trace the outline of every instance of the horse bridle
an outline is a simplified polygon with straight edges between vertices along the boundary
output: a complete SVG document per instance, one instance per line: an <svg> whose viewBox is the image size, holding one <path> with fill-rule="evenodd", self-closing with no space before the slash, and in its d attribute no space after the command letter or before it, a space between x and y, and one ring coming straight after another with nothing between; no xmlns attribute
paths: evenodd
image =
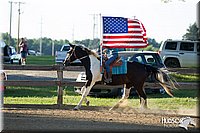
<svg viewBox="0 0 200 133"><path fill-rule="evenodd" d="M76 46L75 46L72 52L72 53L76 59L77 59L81 60L86 58L87 57L89 56L87 55L80 58L77 57L75 52Z"/></svg>

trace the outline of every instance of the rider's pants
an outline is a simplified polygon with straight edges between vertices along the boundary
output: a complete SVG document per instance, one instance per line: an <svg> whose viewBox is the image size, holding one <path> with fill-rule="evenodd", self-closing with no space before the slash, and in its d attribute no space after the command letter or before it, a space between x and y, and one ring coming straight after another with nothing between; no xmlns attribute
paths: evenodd
<svg viewBox="0 0 200 133"><path fill-rule="evenodd" d="M110 71L110 64L115 61L118 56L117 54L114 54L110 56L110 57L105 63L106 72L109 73Z"/></svg>

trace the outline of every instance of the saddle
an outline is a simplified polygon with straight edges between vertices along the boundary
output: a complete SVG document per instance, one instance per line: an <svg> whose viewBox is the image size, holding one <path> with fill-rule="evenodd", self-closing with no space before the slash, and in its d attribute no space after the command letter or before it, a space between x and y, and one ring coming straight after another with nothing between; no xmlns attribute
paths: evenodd
<svg viewBox="0 0 200 133"><path fill-rule="evenodd" d="M121 66L123 62L122 61L121 57L117 57L117 58L114 62L110 64L110 67L119 66Z"/></svg>
<svg viewBox="0 0 200 133"><path fill-rule="evenodd" d="M112 67L121 66L123 63L121 57L117 57L115 61L110 64L110 69L112 72ZM106 58L106 60L104 57L103 63L103 67L105 66L105 62L109 59Z"/></svg>
<svg viewBox="0 0 200 133"><path fill-rule="evenodd" d="M117 66L121 66L123 63L121 57L117 57L115 61L110 64L110 73L112 76L112 68ZM103 70L104 74L104 80L108 74L105 69L105 67L104 69L105 63L107 59L108 58L105 59L104 57L103 64L104 72Z"/></svg>

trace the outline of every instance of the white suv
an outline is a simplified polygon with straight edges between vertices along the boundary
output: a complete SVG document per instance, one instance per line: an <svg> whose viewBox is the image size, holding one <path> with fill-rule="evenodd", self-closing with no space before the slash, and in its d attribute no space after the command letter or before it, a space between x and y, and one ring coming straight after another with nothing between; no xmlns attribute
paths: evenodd
<svg viewBox="0 0 200 133"><path fill-rule="evenodd" d="M198 61L200 53L199 49L200 43L199 41L195 41L181 40L165 40L161 45L159 50L160 56L161 56L166 67L170 67L174 68L181 67L198 67L199 65Z"/></svg>

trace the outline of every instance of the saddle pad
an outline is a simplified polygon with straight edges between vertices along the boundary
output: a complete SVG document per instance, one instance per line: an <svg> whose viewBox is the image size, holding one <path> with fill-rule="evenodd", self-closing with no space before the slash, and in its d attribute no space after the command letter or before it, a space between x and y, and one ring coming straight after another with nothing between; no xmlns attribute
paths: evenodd
<svg viewBox="0 0 200 133"><path fill-rule="evenodd" d="M127 74L127 60L126 60L122 58L122 65L120 66L113 66L112 69L112 74Z"/></svg>

